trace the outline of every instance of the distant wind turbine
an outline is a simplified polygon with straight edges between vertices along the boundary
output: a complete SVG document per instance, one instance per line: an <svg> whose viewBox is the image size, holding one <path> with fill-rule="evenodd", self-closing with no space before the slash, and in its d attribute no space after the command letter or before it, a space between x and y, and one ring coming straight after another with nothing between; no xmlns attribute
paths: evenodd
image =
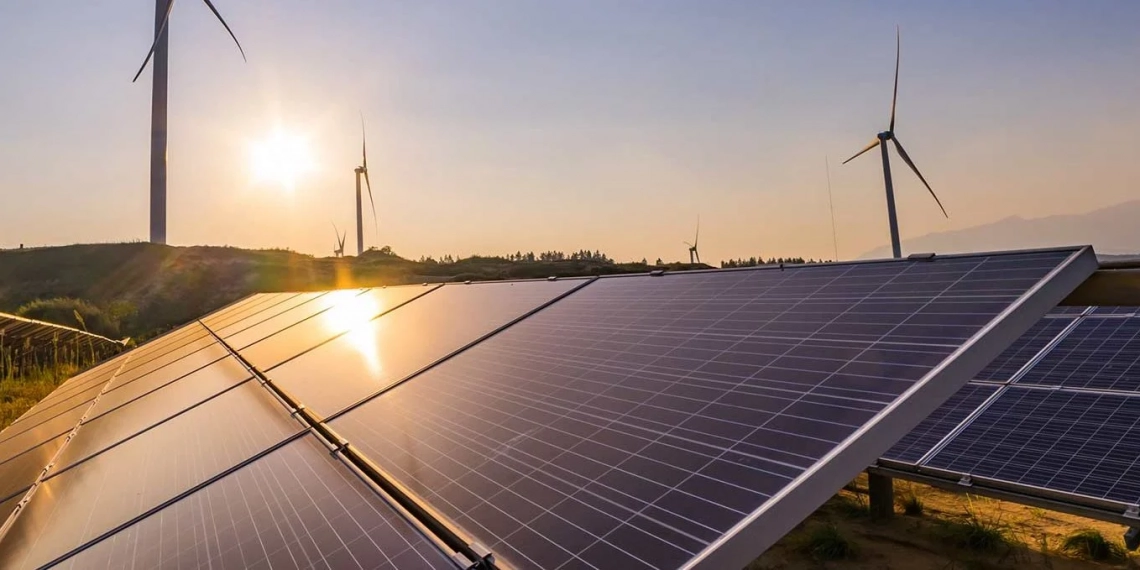
<svg viewBox="0 0 1140 570"><path fill-rule="evenodd" d="M341 233L334 223L333 226L336 237L336 241L334 247L334 257L343 257L344 253L345 241L347 236L347 232Z"/></svg>
<svg viewBox="0 0 1140 570"><path fill-rule="evenodd" d="M356 179L355 185L357 236L358 256L362 254L364 250L363 239L363 224L361 184L361 179L362 175L367 188L375 225L377 221L374 202L368 175L366 145L366 136L364 120L361 114L362 134L362 164L355 168Z"/></svg>
<svg viewBox="0 0 1140 570"><path fill-rule="evenodd" d="M697 248L699 240L699 234L700 218L698 215L697 220L696 234L694 240L691 244L688 242L682 242L689 247L690 264L696 263L700 263L699 253Z"/></svg>
<svg viewBox="0 0 1140 570"><path fill-rule="evenodd" d="M879 133L873 141L853 156L842 163L845 164L877 146L881 147L881 152L883 168L893 256L901 259L901 248L887 144L888 140L893 143L899 155L924 184L944 214L948 219L948 214L937 196L908 155L895 134L895 115L897 100L899 64L901 48L901 33L896 28L896 63L894 89L889 126L887 130Z"/></svg>
<svg viewBox="0 0 1140 570"><path fill-rule="evenodd" d="M151 48L135 76L132 82L136 82L153 56L151 143L150 184L150 242L166 244L166 200L167 118L168 52L168 26L174 0L156 0L154 41ZM246 57L240 43L233 32L210 0L202 0L220 22L235 42L244 61Z"/></svg>

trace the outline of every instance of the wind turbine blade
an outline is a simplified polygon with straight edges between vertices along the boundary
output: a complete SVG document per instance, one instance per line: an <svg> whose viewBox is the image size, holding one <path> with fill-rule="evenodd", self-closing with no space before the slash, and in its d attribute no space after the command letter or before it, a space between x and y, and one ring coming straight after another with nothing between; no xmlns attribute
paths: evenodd
<svg viewBox="0 0 1140 570"><path fill-rule="evenodd" d="M893 141L897 151L903 160L921 180L928 190L939 206L944 216L948 218L948 214L939 199L911 159L897 138L894 138Z"/></svg>
<svg viewBox="0 0 1140 570"><path fill-rule="evenodd" d="M246 56L242 47L236 36L215 7L210 0L203 0L204 2L224 27L236 44L243 58L243 61L247 61Z"/></svg>
<svg viewBox="0 0 1140 570"><path fill-rule="evenodd" d="M372 211L374 220L374 227L378 233L378 224L373 197L369 180L367 168L363 168L363 174L367 188Z"/></svg>
<svg viewBox="0 0 1140 570"><path fill-rule="evenodd" d="M169 0L167 4L166 11L159 29L156 33L151 47L142 64L132 80L132 83L137 81L137 80L146 67L154 53L157 47L158 42L167 28L172 9L174 4L174 0Z"/></svg>
<svg viewBox="0 0 1140 570"><path fill-rule="evenodd" d="M896 26L896 64L893 95L889 127L889 131L893 133L895 126L895 118L898 89L899 65L901 49L901 32L898 26Z"/></svg>
<svg viewBox="0 0 1140 570"><path fill-rule="evenodd" d="M861 150L857 153L845 161L841 164L846 164L852 160L856 158L862 154L876 147L880 144L880 139L876 138L874 140Z"/></svg>
<svg viewBox="0 0 1140 570"><path fill-rule="evenodd" d="M699 242L700 217L698 214L696 229L696 233L695 238L693 243L693 247L695 248Z"/></svg>
<svg viewBox="0 0 1140 570"><path fill-rule="evenodd" d="M367 169L366 138L366 132L364 120L362 112L361 113L362 137L362 166L366 171Z"/></svg>

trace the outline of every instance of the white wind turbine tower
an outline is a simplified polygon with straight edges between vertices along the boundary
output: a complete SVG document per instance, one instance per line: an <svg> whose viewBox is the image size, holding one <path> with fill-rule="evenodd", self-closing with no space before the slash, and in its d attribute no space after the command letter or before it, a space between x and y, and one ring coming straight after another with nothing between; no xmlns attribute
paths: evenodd
<svg viewBox="0 0 1140 570"><path fill-rule="evenodd" d="M374 202L368 175L366 144L366 134L363 116L361 116L362 134L362 164L354 169L356 175L355 184L356 224L357 222L357 246L358 256L362 255L364 250L363 239L363 221L361 185L361 180L362 176L367 188L375 225L377 221Z"/></svg>
<svg viewBox="0 0 1140 570"><path fill-rule="evenodd" d="M682 242L689 247L688 248L690 259L690 264L697 263L701 263L700 261L698 249L700 218L698 215L697 220L696 233L693 243L686 242Z"/></svg>
<svg viewBox="0 0 1140 570"><path fill-rule="evenodd" d="M153 56L150 181L150 242L166 244L167 136L168 36L169 20L175 0L156 0L154 41L151 48L135 76L132 82L136 81ZM235 42L244 61L245 53L235 35L210 0L202 0L220 22Z"/></svg>
<svg viewBox="0 0 1140 570"><path fill-rule="evenodd" d="M901 259L901 248L887 142L892 142L901 158L920 179L933 197L944 215L948 218L948 214L937 196L908 155L895 134L895 114L898 89L899 55L901 48L901 33L896 28L896 63L894 89L889 125L887 130L879 133L874 140L852 157L843 162L843 165L877 146L881 147L881 153L884 175L889 224L890 228L893 257Z"/></svg>

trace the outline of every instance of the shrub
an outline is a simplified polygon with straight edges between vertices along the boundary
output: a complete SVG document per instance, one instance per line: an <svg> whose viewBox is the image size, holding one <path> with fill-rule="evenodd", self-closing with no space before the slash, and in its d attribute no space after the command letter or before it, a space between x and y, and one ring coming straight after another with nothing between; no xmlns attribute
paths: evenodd
<svg viewBox="0 0 1140 570"><path fill-rule="evenodd" d="M967 517L964 521L948 521L941 524L939 532L941 538L953 546L962 549L980 552L991 552L1003 547L1009 547L1010 539L1008 526L1001 522L1000 517L996 518L981 516L973 500L968 500Z"/></svg>
<svg viewBox="0 0 1140 570"><path fill-rule="evenodd" d="M118 321L105 314L101 309L83 300L65 297L46 299L38 299L25 304L16 310L18 316L81 329L110 338L117 339L121 333Z"/></svg>
<svg viewBox="0 0 1140 570"><path fill-rule="evenodd" d="M914 516L921 516L924 512L924 503L912 489L903 494L900 501L905 515Z"/></svg>
<svg viewBox="0 0 1140 570"><path fill-rule="evenodd" d="M1114 542L1107 539L1098 531L1094 529L1084 529L1069 535L1063 542L1061 549L1066 552L1084 558L1097 561L1122 561L1126 559L1126 554L1123 548Z"/></svg>
<svg viewBox="0 0 1140 570"><path fill-rule="evenodd" d="M858 556L858 546L850 539L835 525L830 523L813 526L796 541L795 548L798 552L811 557L816 560L821 561L852 559Z"/></svg>

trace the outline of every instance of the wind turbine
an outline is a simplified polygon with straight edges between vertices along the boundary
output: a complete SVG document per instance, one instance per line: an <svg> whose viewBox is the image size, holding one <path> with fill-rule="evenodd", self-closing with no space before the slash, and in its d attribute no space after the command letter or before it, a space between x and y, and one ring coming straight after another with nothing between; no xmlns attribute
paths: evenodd
<svg viewBox="0 0 1140 570"><path fill-rule="evenodd" d="M699 215L697 221L696 234L694 240L691 244L688 242L682 242L689 247L690 264L696 263L700 263L699 253L697 247L699 240Z"/></svg>
<svg viewBox="0 0 1140 570"><path fill-rule="evenodd" d="M336 244L334 247L334 257L343 257L344 255L345 240L347 236L347 232L341 233L334 223L333 225L335 234L337 239Z"/></svg>
<svg viewBox="0 0 1140 570"><path fill-rule="evenodd" d="M368 176L366 145L366 134L363 116L361 114L362 134L362 164L354 169L356 176L355 184L356 190L356 212L358 256L362 255L364 250L363 239L363 225L361 183L362 175L367 187L375 225L377 222L375 208L373 197Z"/></svg>
<svg viewBox="0 0 1140 570"><path fill-rule="evenodd" d="M901 34L897 27L896 32L896 63L894 89L888 130L879 133L873 141L853 156L842 163L845 164L877 146L881 147L881 152L884 175L885 187L893 256L901 259L901 249L887 143L891 141L902 159L920 179L933 197L944 215L948 218L948 214L937 196L912 161L895 134L895 116L898 87L899 57L901 49Z"/></svg>
<svg viewBox="0 0 1140 570"><path fill-rule="evenodd" d="M156 0L154 40L150 50L132 81L136 81L153 56L152 106L151 133L150 194L150 242L166 244L166 188L167 124L168 34L168 25L174 0ZM235 42L245 62L246 58L243 49L233 32L210 0L202 0L220 22Z"/></svg>

